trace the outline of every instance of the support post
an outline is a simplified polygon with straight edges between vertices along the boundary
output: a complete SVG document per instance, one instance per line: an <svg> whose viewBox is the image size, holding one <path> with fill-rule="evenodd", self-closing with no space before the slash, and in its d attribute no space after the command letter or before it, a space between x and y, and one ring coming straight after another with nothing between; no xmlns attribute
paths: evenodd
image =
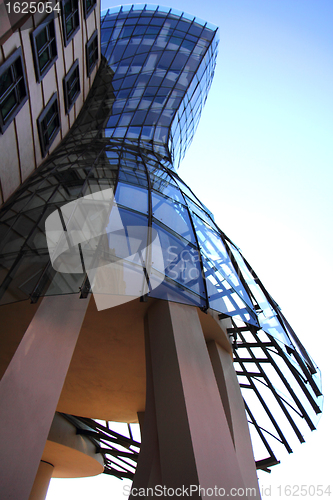
<svg viewBox="0 0 333 500"><path fill-rule="evenodd" d="M45 461L41 461L33 485L31 492L29 496L29 500L45 500L52 475L54 467L53 465Z"/></svg>
<svg viewBox="0 0 333 500"><path fill-rule="evenodd" d="M146 355L147 359L147 403L137 475L134 479L133 488L145 488L158 485L180 491L184 488L191 492L193 498L218 498L218 490L225 490L226 494L234 492L233 488L242 488L242 498L247 498L246 489L234 444L209 355L197 311L192 307L160 300L148 310L146 331L147 339ZM151 467L151 475L146 471Z"/></svg>
<svg viewBox="0 0 333 500"><path fill-rule="evenodd" d="M79 300L78 295L44 297L0 382L0 400L1 404L0 421L0 438L2 453L0 461L0 473L1 495L8 500L28 500L40 462L48 434L85 314L90 299Z"/></svg>
<svg viewBox="0 0 333 500"><path fill-rule="evenodd" d="M255 488L257 491L257 495L252 495L253 500L260 499L258 482L252 446L245 409L244 403L232 360L227 352L220 347L215 341L210 341L207 345L210 357L220 394L228 420L230 431L234 444L235 452L245 486L248 488Z"/></svg>

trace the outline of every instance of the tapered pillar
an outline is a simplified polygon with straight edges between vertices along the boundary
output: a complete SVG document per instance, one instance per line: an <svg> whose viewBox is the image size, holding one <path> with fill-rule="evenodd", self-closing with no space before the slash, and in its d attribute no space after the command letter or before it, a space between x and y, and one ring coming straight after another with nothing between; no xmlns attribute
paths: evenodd
<svg viewBox="0 0 333 500"><path fill-rule="evenodd" d="M148 319L146 316L145 321L145 341L146 363L146 405L144 413L138 414L142 438L141 442L139 458L132 486L137 491L141 488L153 487L157 484L161 484L162 480L161 476L159 448L156 417L155 404L151 358L148 324ZM133 496L130 496L130 500L133 500Z"/></svg>
<svg viewBox="0 0 333 500"><path fill-rule="evenodd" d="M156 485L176 489L178 493L186 489L192 493L193 498L212 498L211 489L217 491L222 488L227 493L234 492L233 488L241 488L244 493L246 487L237 458L234 444L200 323L197 310L192 307L160 300L147 311L147 404L137 476L133 483L133 488L146 488ZM154 475L158 478L158 482L153 480ZM151 475L146 471L151 467ZM246 493L241 498L247 498Z"/></svg>
<svg viewBox="0 0 333 500"><path fill-rule="evenodd" d="M77 295L44 297L39 307L24 335L0 383L0 436L1 448L0 471L1 497L7 500L25 500L29 498L59 398L88 304L90 298L80 300Z"/></svg>
<svg viewBox="0 0 333 500"><path fill-rule="evenodd" d="M45 500L52 475L54 469L53 465L45 461L41 461L35 479L31 492L29 496L29 500Z"/></svg>
<svg viewBox="0 0 333 500"><path fill-rule="evenodd" d="M257 495L252 495L253 500L259 498L259 493L258 482L253 452L244 403L239 384L232 360L227 352L220 347L215 341L210 341L207 345L220 394L222 400L229 425L230 432L234 443L235 452L245 486L254 488L258 491Z"/></svg>

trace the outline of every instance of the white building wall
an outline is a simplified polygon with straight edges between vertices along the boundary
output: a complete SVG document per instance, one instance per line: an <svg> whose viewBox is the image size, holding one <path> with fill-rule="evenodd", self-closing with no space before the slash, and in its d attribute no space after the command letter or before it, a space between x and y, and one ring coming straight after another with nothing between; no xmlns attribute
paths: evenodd
<svg viewBox="0 0 333 500"><path fill-rule="evenodd" d="M37 126L37 119L53 94L57 92L60 112L61 128L54 140L46 156L52 152L66 135L76 119L80 111L95 77L100 61L100 53L98 63L91 75L87 78L86 57L86 44L93 32L97 29L99 33L98 41L100 45L100 0L97 0L97 5L85 21L82 0L79 0L80 8L80 28L65 48L64 44L63 29L60 15L55 15L55 23L58 58L39 84L36 79L30 35L47 15L36 15L32 16L0 46L0 65L4 63L15 51L18 47L22 47L29 98L5 131L0 136L0 207L20 185L44 160L42 156ZM79 59L80 85L81 91L69 114L65 113L63 85L63 79L76 59Z"/></svg>

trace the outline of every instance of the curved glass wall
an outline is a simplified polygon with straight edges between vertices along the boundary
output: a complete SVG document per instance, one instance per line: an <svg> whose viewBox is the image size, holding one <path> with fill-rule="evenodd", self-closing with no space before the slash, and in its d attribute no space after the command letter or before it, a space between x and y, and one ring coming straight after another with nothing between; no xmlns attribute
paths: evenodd
<svg viewBox="0 0 333 500"><path fill-rule="evenodd" d="M171 165L177 168L194 134L213 77L218 43L217 28L192 16L169 9L150 5L133 5L131 8L120 7L107 11L101 20L101 49L114 73L113 85L116 101L113 107L113 112L106 126L105 134L111 138L139 142L141 147L159 154L166 160L171 160Z"/></svg>
<svg viewBox="0 0 333 500"><path fill-rule="evenodd" d="M96 257L106 265L122 260L125 264L118 293L132 295L127 285L135 287L135 296L149 296L217 311L233 342L236 369L245 402L258 467L264 469L276 463L281 447L291 453L294 440L302 442L307 428L314 429L322 406L320 373L277 306L236 246L217 226L212 215L177 174L175 170L192 138L214 73L217 45L217 29L191 16L158 7L135 6L108 11L102 19L102 63L90 93L75 124L61 144L11 198L0 211L0 305L28 299L35 303L43 295L78 293L84 298L91 290ZM84 226L66 250L61 250L59 240L67 238L77 212L84 215ZM47 241L45 226L53 219L58 225ZM103 239L83 238L85 230L95 235L99 226ZM135 252L138 234L146 245ZM135 274L135 283L126 281L131 269ZM50 239L55 252L50 260ZM117 233L114 220L122 227ZM63 255L71 257L64 265ZM95 203L93 211L87 205Z"/></svg>

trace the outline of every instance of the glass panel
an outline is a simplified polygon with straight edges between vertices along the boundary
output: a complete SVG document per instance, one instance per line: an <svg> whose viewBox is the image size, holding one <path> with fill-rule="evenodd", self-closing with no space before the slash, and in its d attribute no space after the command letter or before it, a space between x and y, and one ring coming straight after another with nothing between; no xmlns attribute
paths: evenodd
<svg viewBox="0 0 333 500"><path fill-rule="evenodd" d="M86 2L86 11L89 12L90 7L92 7L94 5L95 1L91 0L85 0Z"/></svg>
<svg viewBox="0 0 333 500"><path fill-rule="evenodd" d="M201 203L200 202L192 192L186 185L186 184L182 182L179 178L176 178L176 181L182 191L189 197L197 203L197 202Z"/></svg>
<svg viewBox="0 0 333 500"><path fill-rule="evenodd" d="M201 270L199 254L197 250L192 245L188 244L154 223L153 222L152 228L157 231L161 244L163 256L162 260L157 257L154 253L154 247L152 257L152 267L157 271L164 273L169 278L204 298L205 296L205 290Z"/></svg>
<svg viewBox="0 0 333 500"><path fill-rule="evenodd" d="M159 195L155 193L152 193L153 216L172 229L177 233L192 243L196 244L196 242L187 209L181 204Z"/></svg>
<svg viewBox="0 0 333 500"><path fill-rule="evenodd" d="M273 310L271 310L271 315L268 319L262 312L258 314L260 325L265 332L268 333L278 340L282 341L286 346L292 346L292 344L286 333L282 327L278 319Z"/></svg>
<svg viewBox="0 0 333 500"><path fill-rule="evenodd" d="M40 51L43 46L47 43L48 39L47 27L46 29L45 27L36 37L36 42L37 50Z"/></svg>
<svg viewBox="0 0 333 500"><path fill-rule="evenodd" d="M147 233L148 221L147 217L131 212L119 207L116 213L112 210L106 230L108 235L109 247L115 249L115 255L120 258L126 258L137 253L139 248L145 252L147 244ZM145 256L138 255L135 257L141 264L141 258L145 261ZM121 225L119 225L119 215L120 217ZM123 235L127 235L125 240Z"/></svg>
<svg viewBox="0 0 333 500"><path fill-rule="evenodd" d="M134 115L131 124L132 126L143 125L147 112L145 111L137 111Z"/></svg>
<svg viewBox="0 0 333 500"><path fill-rule="evenodd" d="M26 93L26 89L24 80L25 79L21 78L17 86L18 96L19 101L21 102L23 98L27 95Z"/></svg>
<svg viewBox="0 0 333 500"><path fill-rule="evenodd" d="M258 326L258 324L255 313L249 309L245 302L234 291L225 277L216 266L214 262L211 261L202 254L202 260L206 282L207 291L209 302L209 307L219 312L232 316L237 316L243 321Z"/></svg>
<svg viewBox="0 0 333 500"><path fill-rule="evenodd" d="M66 35L69 36L71 32L75 29L74 20L73 16L72 18L71 16L66 22Z"/></svg>
<svg viewBox="0 0 333 500"><path fill-rule="evenodd" d="M87 255L87 270L97 306L100 310L112 306L112 296L139 296L147 292L145 273L148 238L148 218L120 208L113 206L105 230L107 234L96 237L99 252L96 252L96 244L91 240L81 249L85 259Z"/></svg>
<svg viewBox="0 0 333 500"><path fill-rule="evenodd" d="M43 270L49 260L48 252L44 255L30 255L22 257L17 267L12 270L10 282L8 286L0 298L0 305L16 302L22 300L27 300L37 284ZM6 276L8 277L8 271L12 266L15 259L7 259L6 257L2 257L0 261L0 283L2 282L2 278Z"/></svg>
<svg viewBox="0 0 333 500"><path fill-rule="evenodd" d="M271 306L268 302L263 292L259 286L255 281L253 276L250 270L247 266L242 256L238 250L233 244L229 242L228 244L232 252L241 271L243 276L249 287L255 299L259 305L263 313L264 317L268 318L275 314Z"/></svg>
<svg viewBox="0 0 333 500"><path fill-rule="evenodd" d="M209 227L195 215L193 215L193 219L199 243L203 252L204 252L207 258L213 262L215 266L241 298L241 299L245 301L251 309L253 309L253 305L238 276L231 261L227 251L219 234L214 231Z"/></svg>
<svg viewBox="0 0 333 500"><path fill-rule="evenodd" d="M13 89L6 98L1 105L1 113L4 120L6 119L6 118L15 107L17 103L16 100L15 92Z"/></svg>
<svg viewBox="0 0 333 500"><path fill-rule="evenodd" d="M79 77L78 73L78 69L76 69L71 76L68 81L68 84L70 88L75 84L77 85L78 81L78 77Z"/></svg>
<svg viewBox="0 0 333 500"><path fill-rule="evenodd" d="M202 219L215 229L215 225L214 223L209 216L203 209L198 207L198 205L193 202L186 196L185 197L186 202L190 209L194 212Z"/></svg>
<svg viewBox="0 0 333 500"><path fill-rule="evenodd" d="M159 283L164 276L153 269L150 275L150 283L151 289L148 295L159 299L200 307L206 307L206 302L205 298L199 296L190 290L173 281L166 277L162 283Z"/></svg>
<svg viewBox="0 0 333 500"><path fill-rule="evenodd" d="M3 95L13 82L12 76L10 68L0 76L0 98Z"/></svg>
<svg viewBox="0 0 333 500"><path fill-rule="evenodd" d="M121 167L119 171L119 180L123 180L128 182L132 184L137 184L143 186L148 186L147 177L145 172L138 169L133 169Z"/></svg>
<svg viewBox="0 0 333 500"><path fill-rule="evenodd" d="M71 0L67 0L69 1L65 2L64 9L65 16L67 19L67 17L72 11L72 5Z"/></svg>
<svg viewBox="0 0 333 500"><path fill-rule="evenodd" d="M128 185L118 181L115 197L115 201L120 204L146 214L148 213L148 191L137 186Z"/></svg>
<svg viewBox="0 0 333 500"><path fill-rule="evenodd" d="M161 166L159 164L156 168L153 166L148 165L148 167L150 174L151 185L154 189L159 191L163 193L163 187L167 188L166 187L171 184L172 186L178 188L174 184L172 179L168 173L161 170Z"/></svg>
<svg viewBox="0 0 333 500"><path fill-rule="evenodd" d="M46 127L49 123L54 117L55 110L55 106L53 105L52 105L49 110L45 116L45 117L43 121L45 123Z"/></svg>
<svg viewBox="0 0 333 500"><path fill-rule="evenodd" d="M55 131L57 127L57 120L55 116L54 116L52 120L49 123L46 130L48 139L50 139L52 135Z"/></svg>
<svg viewBox="0 0 333 500"><path fill-rule="evenodd" d="M46 48L40 55L38 58L40 70L41 71L43 70L49 61L49 55L48 48Z"/></svg>
<svg viewBox="0 0 333 500"><path fill-rule="evenodd" d="M71 90L69 93L69 102L71 103L73 102L75 97L79 90L78 88L78 84L76 84Z"/></svg>
<svg viewBox="0 0 333 500"><path fill-rule="evenodd" d="M197 37L199 37L202 31L202 26L196 23L193 23L189 29L189 33Z"/></svg>
<svg viewBox="0 0 333 500"><path fill-rule="evenodd" d="M48 288L46 289L45 294L47 296L56 295L60 295L74 293L79 293L84 280L85 274L83 273L69 273L55 272L52 268L48 274L51 274L52 280Z"/></svg>
<svg viewBox="0 0 333 500"><path fill-rule="evenodd" d="M182 194L178 188L170 184L163 184L157 185L155 182L154 187L154 189L158 189L163 194L173 199L174 200L184 204L184 199L182 195Z"/></svg>

